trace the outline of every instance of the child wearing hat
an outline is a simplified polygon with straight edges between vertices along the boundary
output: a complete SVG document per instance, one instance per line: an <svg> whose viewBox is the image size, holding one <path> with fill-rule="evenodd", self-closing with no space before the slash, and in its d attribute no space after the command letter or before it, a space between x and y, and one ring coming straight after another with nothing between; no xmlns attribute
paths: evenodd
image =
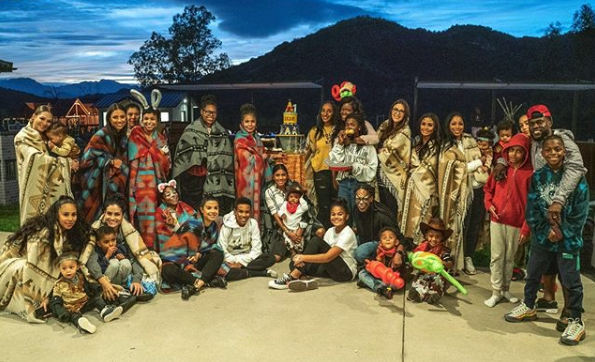
<svg viewBox="0 0 595 362"><path fill-rule="evenodd" d="M116 307L108 306L101 296L101 291L92 291L90 285L80 270L80 264L76 253L67 252L62 254L57 260L61 276L53 287L53 295L50 301L50 309L55 317L62 322L70 322L82 332L91 333L95 332L97 327L81 314L96 307L105 323L119 317L124 310L121 306Z"/></svg>
<svg viewBox="0 0 595 362"><path fill-rule="evenodd" d="M450 249L445 246L443 242L451 236L453 230L446 227L444 221L440 218L435 218L431 219L428 223L420 222L420 228L424 237L424 241L415 248L413 252L421 251L431 253L439 257L444 264L444 269L447 270L453 267L453 259L450 253ZM419 303L425 301L431 304L438 302L448 287L446 280L438 274L430 273L426 273L416 270L414 280L408 294L408 300Z"/></svg>
<svg viewBox="0 0 595 362"><path fill-rule="evenodd" d="M308 210L308 203L304 200L303 195L305 191L299 184L295 183L287 188L286 199L281 206L277 213L277 214L281 220L281 226L286 246L292 256L298 253L302 253L304 248L303 233L308 224L302 221L302 217Z"/></svg>

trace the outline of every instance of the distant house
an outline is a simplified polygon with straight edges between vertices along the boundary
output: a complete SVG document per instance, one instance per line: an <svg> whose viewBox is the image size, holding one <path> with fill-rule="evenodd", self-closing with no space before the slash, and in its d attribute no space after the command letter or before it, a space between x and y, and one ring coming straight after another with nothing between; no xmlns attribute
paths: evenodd
<svg viewBox="0 0 595 362"><path fill-rule="evenodd" d="M185 92L162 91L162 99L159 105L159 109L161 112L161 122L166 124L172 122L189 122L189 110L191 101ZM123 90L119 92L106 95L95 103L95 106L98 110L100 123L99 128L106 124L107 110L113 103L120 103L124 105L131 103L138 103L130 94L128 90ZM150 102L150 90L143 93Z"/></svg>
<svg viewBox="0 0 595 362"><path fill-rule="evenodd" d="M87 103L83 103L77 98L64 117L69 128L78 128L82 131L87 131L93 128L97 128L99 125L99 113L97 107L93 104Z"/></svg>

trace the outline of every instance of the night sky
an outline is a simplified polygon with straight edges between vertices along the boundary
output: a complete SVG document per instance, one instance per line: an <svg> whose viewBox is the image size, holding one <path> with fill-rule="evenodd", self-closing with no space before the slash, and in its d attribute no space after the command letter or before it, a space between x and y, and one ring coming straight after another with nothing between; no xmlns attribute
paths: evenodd
<svg viewBox="0 0 595 362"><path fill-rule="evenodd" d="M1 73L0 78L29 77L47 83L108 79L131 83L135 82L131 66L126 63L128 59L154 31L168 37L167 29L172 23L172 17L193 2L173 0L107 0L0 0L0 59L13 62L18 71L11 74ZM395 21L406 27L441 31L457 24L483 25L514 36L542 36L550 23L559 21L565 33L571 25L573 14L586 2L541 0L518 1L506 0L449 1L427 0L384 1L374 0L207 0L193 4L203 5L217 17L216 22L210 26L214 34L223 44L222 50L237 64L266 53L282 42L305 36L338 21L361 15L368 15Z"/></svg>

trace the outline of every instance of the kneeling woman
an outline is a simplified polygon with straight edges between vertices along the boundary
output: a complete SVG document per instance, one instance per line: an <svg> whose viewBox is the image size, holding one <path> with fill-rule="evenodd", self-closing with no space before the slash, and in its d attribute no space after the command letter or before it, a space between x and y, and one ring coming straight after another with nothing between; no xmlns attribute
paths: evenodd
<svg viewBox="0 0 595 362"><path fill-rule="evenodd" d="M226 288L226 280L215 276L223 262L223 253L218 244L219 229L216 221L219 216L219 204L216 198L209 196L202 199L196 218L189 218L177 227L171 221L159 222L159 232L161 236L170 235L169 239L161 244L160 255L163 261L162 272L163 281L173 289L181 288L181 296L183 300L188 300L192 295L196 294L205 286ZM173 210L179 210L177 193L174 187L168 186L163 190L161 211L166 211L167 205L171 206ZM197 277L199 270L201 275Z"/></svg>
<svg viewBox="0 0 595 362"><path fill-rule="evenodd" d="M347 205L345 200L341 199L331 204L330 220L333 227L326 231L323 239L315 236L307 243L303 254L295 254L290 265L291 272L269 283L269 287L275 289L290 289L294 291L303 291L318 288L316 279L306 280L299 280L302 275L318 277L326 277L338 282L346 282L352 280L356 274L356 263L354 254L357 244L356 235L347 223L349 216Z"/></svg>

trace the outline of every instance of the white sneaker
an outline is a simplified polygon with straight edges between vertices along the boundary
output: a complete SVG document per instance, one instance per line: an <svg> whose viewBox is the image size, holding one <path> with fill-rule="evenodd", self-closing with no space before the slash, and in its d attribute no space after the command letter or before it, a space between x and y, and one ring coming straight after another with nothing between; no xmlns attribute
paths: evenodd
<svg viewBox="0 0 595 362"><path fill-rule="evenodd" d="M477 272L475 267L474 266L473 261L471 257L465 257L464 260L464 269L463 269L465 273L471 275L475 275Z"/></svg>
<svg viewBox="0 0 595 362"><path fill-rule="evenodd" d="M487 307L492 308L499 302L501 301L503 297L500 295L492 295L489 299L485 300L484 303Z"/></svg>
<svg viewBox="0 0 595 362"><path fill-rule="evenodd" d="M272 269L268 269L266 270L267 276L268 276L272 278L277 278L278 276L278 275L277 271L276 271Z"/></svg>
<svg viewBox="0 0 595 362"><path fill-rule="evenodd" d="M315 279L311 279L309 280L294 280L288 283L288 287L291 291L296 292L301 292L316 289L318 288L318 283Z"/></svg>
<svg viewBox="0 0 595 362"><path fill-rule="evenodd" d="M510 292L511 291L502 291L501 296L509 302L512 303L517 303L521 300L518 298L513 296Z"/></svg>
<svg viewBox="0 0 595 362"><path fill-rule="evenodd" d="M84 317L80 317L77 321L78 327L81 331L91 334L95 333L96 329L96 326L91 323L88 319Z"/></svg>
<svg viewBox="0 0 595 362"><path fill-rule="evenodd" d="M268 286L269 284L269 288L280 290L288 289L288 285L287 284L294 279L293 277L286 273L285 272L282 276L274 280L270 281L269 280Z"/></svg>

